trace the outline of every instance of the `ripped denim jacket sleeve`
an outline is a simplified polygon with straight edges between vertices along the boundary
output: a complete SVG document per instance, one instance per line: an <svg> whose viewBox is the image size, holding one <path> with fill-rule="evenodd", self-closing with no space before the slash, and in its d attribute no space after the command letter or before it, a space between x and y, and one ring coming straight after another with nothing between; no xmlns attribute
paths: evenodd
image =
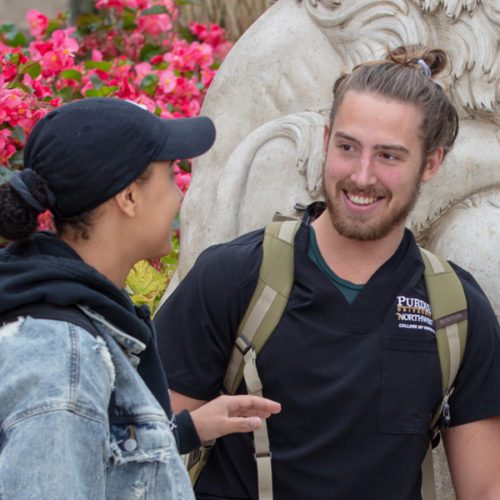
<svg viewBox="0 0 500 500"><path fill-rule="evenodd" d="M0 474L0 499L5 500L67 500L189 499L194 498L187 474L178 455L168 419L145 385L112 332L104 326L99 328L102 336L94 337L80 327L61 321L26 318L0 328ZM108 412L111 393L116 404L110 422Z"/></svg>

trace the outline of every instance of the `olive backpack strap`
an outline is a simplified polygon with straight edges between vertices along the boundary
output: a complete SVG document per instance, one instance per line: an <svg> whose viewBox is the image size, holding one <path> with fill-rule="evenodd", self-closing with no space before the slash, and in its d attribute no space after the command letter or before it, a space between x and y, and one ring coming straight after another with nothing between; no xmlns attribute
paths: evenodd
<svg viewBox="0 0 500 500"><path fill-rule="evenodd" d="M257 370L256 362L257 356L278 324L285 310L294 283L294 239L301 222L288 219L272 222L266 226L263 241L263 256L256 288L238 329L233 349L224 379L224 392L234 395L243 378L249 394L262 396L262 385ZM271 500L273 496L270 446L266 422L264 420L262 424L254 433L254 446L257 465L259 500ZM206 463L212 442L192 453L188 461L188 467L191 479L194 485Z"/></svg>
<svg viewBox="0 0 500 500"><path fill-rule="evenodd" d="M442 378L442 400L431 420L430 427L432 442L427 453L422 466L422 500L436 500L436 494L432 460L432 447L438 445L440 434L440 429L449 425L450 421L450 411L448 401L453 391L455 379L463 359L467 340L468 323L467 318L467 303L463 287L457 275L449 263L425 249L420 248L421 255L425 265L424 278L431 309L433 322L436 332L436 338Z"/></svg>

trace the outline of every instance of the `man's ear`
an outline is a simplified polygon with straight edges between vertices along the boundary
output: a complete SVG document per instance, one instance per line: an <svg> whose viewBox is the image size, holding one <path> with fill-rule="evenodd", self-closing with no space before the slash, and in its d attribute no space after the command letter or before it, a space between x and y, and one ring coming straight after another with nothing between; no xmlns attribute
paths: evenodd
<svg viewBox="0 0 500 500"><path fill-rule="evenodd" d="M326 158L326 154L328 150L328 144L330 136L330 130L329 125L325 125L324 128L324 135L323 152Z"/></svg>
<svg viewBox="0 0 500 500"><path fill-rule="evenodd" d="M125 215L129 217L135 217L137 212L139 195L139 191L138 186L136 182L132 182L128 186L118 193L113 197L115 203L118 209Z"/></svg>
<svg viewBox="0 0 500 500"><path fill-rule="evenodd" d="M444 156L444 149L441 147L435 150L427 155L426 163L422 171L421 181L426 182L436 175L440 168L443 162Z"/></svg>

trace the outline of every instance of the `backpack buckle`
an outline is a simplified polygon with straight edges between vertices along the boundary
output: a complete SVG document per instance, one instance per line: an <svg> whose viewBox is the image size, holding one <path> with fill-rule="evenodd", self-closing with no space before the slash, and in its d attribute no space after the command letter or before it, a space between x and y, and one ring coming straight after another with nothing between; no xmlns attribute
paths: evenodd
<svg viewBox="0 0 500 500"><path fill-rule="evenodd" d="M243 335L239 335L235 341L235 346L240 352L243 356L251 349L253 348L253 347L252 343Z"/></svg>

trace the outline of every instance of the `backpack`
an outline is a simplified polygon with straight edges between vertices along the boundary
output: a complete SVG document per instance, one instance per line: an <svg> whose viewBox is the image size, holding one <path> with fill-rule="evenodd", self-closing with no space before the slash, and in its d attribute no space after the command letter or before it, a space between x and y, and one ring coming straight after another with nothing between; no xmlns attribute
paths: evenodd
<svg viewBox="0 0 500 500"><path fill-rule="evenodd" d="M301 223L295 220L283 220L266 225L263 242L263 256L256 288L239 327L231 356L224 379L224 389L227 394L234 394L244 377L248 393L262 396L262 385L256 367L256 357L276 327L286 307L294 282L294 240ZM453 384L464 355L467 336L467 303L461 282L449 263L420 247L421 255L425 265L424 278L434 321L442 379L442 399L431 420L429 428L431 443L422 467L422 494L424 500L436 500L431 450L439 443L440 429L449 425L450 419L448 400L453 391ZM258 478L259 500L269 500L273 499L271 457L266 421L264 420L260 428L254 431L254 444ZM209 442L190 454L187 465L192 482L196 482L208 459L209 451L214 442Z"/></svg>

